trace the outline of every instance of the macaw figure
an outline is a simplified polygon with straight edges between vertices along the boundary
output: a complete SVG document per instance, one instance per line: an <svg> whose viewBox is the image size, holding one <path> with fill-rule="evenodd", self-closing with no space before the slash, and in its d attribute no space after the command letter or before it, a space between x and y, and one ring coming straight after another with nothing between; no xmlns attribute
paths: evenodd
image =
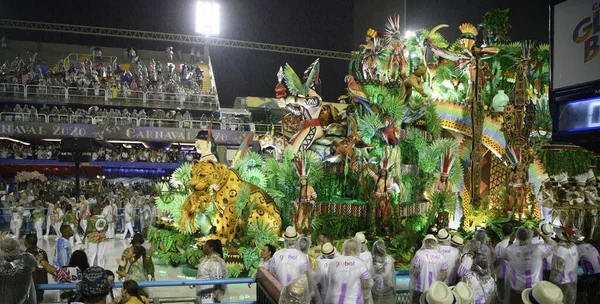
<svg viewBox="0 0 600 304"><path fill-rule="evenodd" d="M349 96L352 97L353 101L356 103L360 103L369 113L373 114L373 112L370 107L369 105L369 101L366 95L362 89L356 82L353 76L351 75L347 75L346 77L346 81L348 84L348 88L347 88Z"/></svg>
<svg viewBox="0 0 600 304"><path fill-rule="evenodd" d="M385 141L387 145L391 146L392 148L395 147L398 143L400 139L399 131L397 126L395 125L390 117L385 117L384 120L386 125L383 129L382 133Z"/></svg>

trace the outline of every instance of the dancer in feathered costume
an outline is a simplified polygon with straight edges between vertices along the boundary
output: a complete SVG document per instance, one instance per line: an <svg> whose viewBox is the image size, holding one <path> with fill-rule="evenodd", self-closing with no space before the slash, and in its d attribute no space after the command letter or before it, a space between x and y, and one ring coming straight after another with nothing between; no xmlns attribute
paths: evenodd
<svg viewBox="0 0 600 304"><path fill-rule="evenodd" d="M390 194L393 189L393 179L389 175L390 165L389 158L385 157L382 160L380 169L378 174L373 171L369 168L365 166L370 177L374 179L375 185L374 192L371 198L373 200L375 216L381 214L383 224L386 231L389 231L388 219L391 214L390 198Z"/></svg>
<svg viewBox="0 0 600 304"><path fill-rule="evenodd" d="M294 215L296 230L299 231L304 231L307 236L310 230L309 207L311 209L310 213L310 217L314 217L315 208L316 204L317 194L312 186L308 185L308 177L310 173L310 169L307 166L303 153L299 153L296 158L295 163L300 182L300 188L298 200L295 201L296 209Z"/></svg>

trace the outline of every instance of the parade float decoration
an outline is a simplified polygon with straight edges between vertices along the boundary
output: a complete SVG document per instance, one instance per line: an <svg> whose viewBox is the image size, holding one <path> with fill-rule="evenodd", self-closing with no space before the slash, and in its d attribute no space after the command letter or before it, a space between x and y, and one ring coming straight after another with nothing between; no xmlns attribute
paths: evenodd
<svg viewBox="0 0 600 304"><path fill-rule="evenodd" d="M529 42L510 42L507 33L507 9L486 13L480 25L462 24L459 28L461 35L455 42L448 42L442 35L443 24L429 30L417 30L413 36L402 36L399 17L390 17L383 33L369 28L359 51L352 53L345 79L348 89L338 100L349 105L344 111L323 103L320 94L320 63L316 59L300 77L288 63L278 70L275 96L284 114L281 129L273 128L259 139L262 155L250 151L239 157L229 169L215 160L200 160L186 169L192 177L185 180L157 185L159 208L171 215L173 229L198 236L217 237L238 248L246 271L253 272L259 260L258 246L274 241L279 234L269 232L269 227L295 226L306 235L329 234L337 241L366 230L373 237L390 237L388 248L401 265L407 262L425 233L449 226L466 236L478 227L489 227L490 236L502 238L500 226L507 221L532 226L541 220L551 221L554 217L568 226L587 228L597 223L587 218L594 215L598 197L593 174L587 171L596 162L592 154L581 150L548 150L551 126L548 102L548 45ZM590 211L575 213L551 211L572 201L584 203ZM569 188L568 177L577 177L579 184ZM564 185L555 190L552 180ZM566 154L577 160L564 162ZM218 216L227 214L227 221ZM254 197L258 192L264 200Z"/></svg>

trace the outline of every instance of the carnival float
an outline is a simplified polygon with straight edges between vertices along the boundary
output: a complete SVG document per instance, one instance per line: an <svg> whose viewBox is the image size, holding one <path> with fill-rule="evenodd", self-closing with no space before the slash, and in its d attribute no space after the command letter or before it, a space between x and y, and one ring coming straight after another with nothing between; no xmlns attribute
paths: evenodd
<svg viewBox="0 0 600 304"><path fill-rule="evenodd" d="M508 36L508 10L494 10L485 14L478 26L466 23L453 30L443 23L430 30L422 29L407 38L400 31L400 17L389 16L385 30L367 30L364 44L352 54L346 76L347 90L338 100L348 106L342 111L331 105L324 105L320 94L320 63L318 58L300 75L287 63L278 72L275 93L280 108L286 112L280 130L273 129L260 139L261 152L251 152L244 144L230 167L218 162L211 153L211 133L200 135L197 146L203 158L181 166L168 182L156 183L156 203L163 216L149 234L161 259L174 264L187 262L192 267L201 253L194 246L206 239L220 239L237 264L230 269L232 276L253 274L260 258L259 248L268 243L278 246L282 227L292 226L313 238L322 233L333 236L336 246L359 230L368 232L371 239L384 238L399 270L404 268L427 231L449 227L467 238L478 228L486 228L489 238L502 238L500 227L505 222L531 226L543 221L582 230L590 240L596 235L598 201L595 154L577 147L551 144L551 120L548 106L549 46L531 41L512 42ZM452 30L461 31L457 41L447 41L443 34Z"/></svg>

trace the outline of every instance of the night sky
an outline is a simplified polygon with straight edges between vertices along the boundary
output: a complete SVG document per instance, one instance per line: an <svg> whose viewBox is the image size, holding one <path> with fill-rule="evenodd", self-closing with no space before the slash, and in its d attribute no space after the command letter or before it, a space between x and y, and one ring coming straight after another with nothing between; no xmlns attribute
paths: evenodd
<svg viewBox="0 0 600 304"><path fill-rule="evenodd" d="M277 0L221 0L221 37L226 38L348 52L357 49L369 27L383 31L387 15L403 13L403 0L388 1L384 0L373 1L361 0L350 1L318 0L291 1ZM193 34L194 26L195 1L140 0L124 1L45 1L19 0L6 2L0 10L0 18L119 28L187 34ZM431 28L439 23L447 23L451 27L440 30L450 41L459 36L458 25L465 22L478 23L485 11L496 8L511 8L509 17L512 28L509 33L513 40L529 39L548 43L548 2L540 0L521 1L511 0L500 1L494 0L483 1L473 0L452 1L434 0L407 0L407 29ZM288 61L299 74L316 58L294 55L220 47L209 47L222 107L231 107L236 96L259 96L272 97L277 80L276 74L279 67ZM15 31L0 29L0 34L6 34L9 39L119 47L133 46L140 49L162 50L171 45L166 43L53 33ZM327 101L333 101L344 92L345 85L343 80L347 70L348 61L321 58L322 96ZM191 46L185 45L183 53L188 53Z"/></svg>

